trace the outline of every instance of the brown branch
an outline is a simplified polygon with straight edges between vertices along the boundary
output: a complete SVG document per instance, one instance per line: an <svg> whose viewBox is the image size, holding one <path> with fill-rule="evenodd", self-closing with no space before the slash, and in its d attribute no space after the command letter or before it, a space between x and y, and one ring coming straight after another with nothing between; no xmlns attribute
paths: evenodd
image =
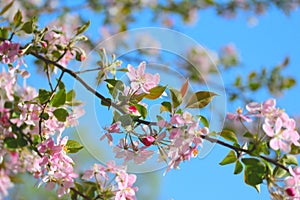
<svg viewBox="0 0 300 200"><path fill-rule="evenodd" d="M88 91L92 93L97 97L104 103L113 107L117 110L123 114L126 114L126 112L119 106L113 102L112 102L108 100L102 95L97 91L94 89L89 85L75 72L69 69L64 67L56 62L48 59L34 52L30 52L29 54L30 54L46 63L51 64L55 66L61 70L61 71L66 73L73 77L74 78L84 86ZM157 123L147 121L145 120L138 119L136 120L139 124L140 123L147 125L154 125Z"/></svg>
<svg viewBox="0 0 300 200"><path fill-rule="evenodd" d="M234 146L217 139L209 137L210 136L200 135L201 138L211 142L214 143L216 143L231 149L235 151L237 154L241 154L239 153L242 152L249 154L250 156L253 150L249 150ZM289 169L287 167L282 164L277 162L277 161L267 157L261 155L257 156L279 167L287 171L288 173Z"/></svg>
<svg viewBox="0 0 300 200"><path fill-rule="evenodd" d="M64 72L70 75L83 85L86 89L92 93L102 101L107 104L113 107L123 114L127 113L118 105L106 99L105 97L95 90L89 85L81 78L77 75L77 73L71 70L66 68L59 64L54 61L52 61L34 52L30 52L30 54L46 63L51 64L57 67ZM213 143L216 143L233 150L238 153L243 152L248 154L251 155L251 150L249 150L234 146L217 139L202 135L200 136L203 140L204 139ZM283 169L287 171L288 171L288 168L275 160L272 159L261 155L257 156ZM144 124L149 126L153 125L157 125L157 123L139 119L135 121L139 123L137 124Z"/></svg>

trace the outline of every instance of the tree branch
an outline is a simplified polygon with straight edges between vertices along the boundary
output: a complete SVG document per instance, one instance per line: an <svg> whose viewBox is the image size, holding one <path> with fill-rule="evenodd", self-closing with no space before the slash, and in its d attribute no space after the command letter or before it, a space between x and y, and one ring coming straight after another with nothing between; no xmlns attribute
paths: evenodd
<svg viewBox="0 0 300 200"><path fill-rule="evenodd" d="M119 106L113 102L107 100L105 97L95 90L89 85L81 78L77 75L77 73L71 70L66 68L54 61L52 61L34 52L30 52L29 54L30 54L46 63L51 64L57 67L64 72L70 75L83 85L86 89L92 93L102 101L107 104L113 107L123 114L127 113ZM250 155L251 155L251 151L249 150L234 146L217 139L213 138L203 135L199 136L203 139L204 139L213 143L216 143L233 150L237 152L237 153L242 152L246 153ZM287 171L288 171L288 168L280 163L270 158L261 155L257 156L283 169ZM139 123L137 124L144 124L149 126L153 125L157 125L157 123L139 119L135 121Z"/></svg>

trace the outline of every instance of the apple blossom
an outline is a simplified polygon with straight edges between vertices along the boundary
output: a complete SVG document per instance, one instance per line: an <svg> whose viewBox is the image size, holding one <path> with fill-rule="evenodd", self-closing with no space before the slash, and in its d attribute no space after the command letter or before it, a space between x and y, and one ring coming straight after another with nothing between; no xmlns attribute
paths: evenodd
<svg viewBox="0 0 300 200"><path fill-rule="evenodd" d="M145 73L146 64L145 62L141 62L137 69L133 69L135 68L131 65L128 65L128 72L126 73L128 77L131 82L131 87L135 92L136 90L136 94L145 93L149 93L149 90L154 87L157 86L160 80L160 77L158 73L154 75L153 75L149 73Z"/></svg>

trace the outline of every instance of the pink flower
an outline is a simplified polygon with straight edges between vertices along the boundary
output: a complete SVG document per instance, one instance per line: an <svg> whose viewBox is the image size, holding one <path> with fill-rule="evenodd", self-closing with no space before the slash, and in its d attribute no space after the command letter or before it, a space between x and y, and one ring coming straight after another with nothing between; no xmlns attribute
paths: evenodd
<svg viewBox="0 0 300 200"><path fill-rule="evenodd" d="M13 43L7 40L6 40L2 42L0 46L0 56L2 56L2 62L6 64L11 63L12 63L17 59L19 52L20 44L18 43Z"/></svg>
<svg viewBox="0 0 300 200"><path fill-rule="evenodd" d="M170 120L170 121L172 124L181 125L185 124L185 121L180 114L176 114L172 116Z"/></svg>
<svg viewBox="0 0 300 200"><path fill-rule="evenodd" d="M0 169L0 198L1 200L3 196L4 197L8 195L8 191L7 191L8 189L13 187L13 183L11 181L9 177L6 173L4 169Z"/></svg>
<svg viewBox="0 0 300 200"><path fill-rule="evenodd" d="M106 137L108 140L109 145L112 145L113 139L112 135L110 134L113 133L120 133L120 126L119 128L120 122L115 122L117 123L113 123L109 128L104 128L107 132L99 139L102 140Z"/></svg>
<svg viewBox="0 0 300 200"><path fill-rule="evenodd" d="M147 73L145 73L146 64L145 62L141 62L137 69L133 69L135 68L131 65L128 65L128 70L127 75L131 82L131 88L136 91L136 94L145 93L149 93L149 90L157 86L160 80L160 77L158 73L154 75Z"/></svg>
<svg viewBox="0 0 300 200"><path fill-rule="evenodd" d="M116 179L117 184L118 182L118 187L119 191L116 193L115 200L134 200L136 199L135 194L137 191L138 190L137 187L132 187L136 180L136 176L134 174L120 173L118 177Z"/></svg>
<svg viewBox="0 0 300 200"><path fill-rule="evenodd" d="M99 180L102 176L103 177L107 180L108 180L108 175L106 173L106 168L100 164L94 164L94 165L93 169L90 169L85 171L83 177L82 175L82 179L88 180L94 178L96 176Z"/></svg>
<svg viewBox="0 0 300 200"><path fill-rule="evenodd" d="M282 121L279 117L276 121L275 126L273 127L265 123L264 125L263 123L263 129L266 134L270 137L271 137L270 144L271 148L275 150L279 150L280 149L286 152L289 152L290 148L289 144L285 140L282 134L282 128L283 126Z"/></svg>
<svg viewBox="0 0 300 200"><path fill-rule="evenodd" d="M231 120L238 120L236 121L240 120L248 122L251 122L252 120L247 114L245 115L242 114L243 110L240 108L238 108L236 112L237 112L237 114L231 113L227 113L227 118Z"/></svg>

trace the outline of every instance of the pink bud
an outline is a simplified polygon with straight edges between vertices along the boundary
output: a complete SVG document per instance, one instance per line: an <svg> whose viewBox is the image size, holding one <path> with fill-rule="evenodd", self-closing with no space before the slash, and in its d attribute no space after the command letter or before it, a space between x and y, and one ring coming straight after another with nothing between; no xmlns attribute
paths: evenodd
<svg viewBox="0 0 300 200"><path fill-rule="evenodd" d="M288 188L285 190L289 197L290 196L295 196L296 194L296 193L294 189L295 188Z"/></svg>
<svg viewBox="0 0 300 200"><path fill-rule="evenodd" d="M128 108L130 113L134 113L137 112L137 108L134 106L129 106L129 108Z"/></svg>
<svg viewBox="0 0 300 200"><path fill-rule="evenodd" d="M41 41L41 43L42 47L46 48L47 47L47 43L45 41Z"/></svg>
<svg viewBox="0 0 300 200"><path fill-rule="evenodd" d="M155 140L156 139L152 136L148 136L146 137L141 139L141 142L146 146L151 146Z"/></svg>
<svg viewBox="0 0 300 200"><path fill-rule="evenodd" d="M86 56L82 54L80 56L80 60L83 61L86 59Z"/></svg>

